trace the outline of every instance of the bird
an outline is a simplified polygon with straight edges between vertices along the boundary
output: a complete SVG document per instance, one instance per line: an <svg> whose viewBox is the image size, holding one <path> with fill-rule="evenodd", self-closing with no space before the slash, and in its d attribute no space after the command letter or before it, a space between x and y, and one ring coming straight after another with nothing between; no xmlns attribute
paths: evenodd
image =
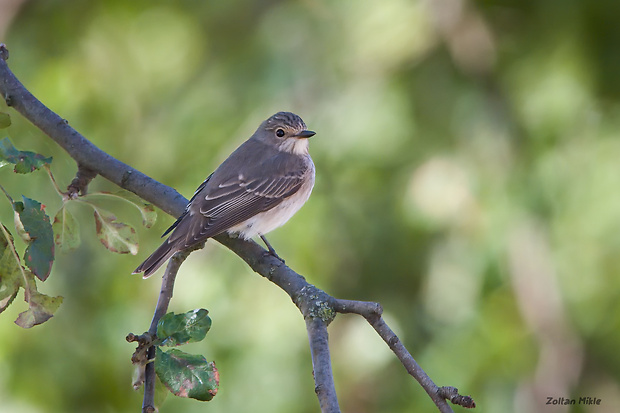
<svg viewBox="0 0 620 413"><path fill-rule="evenodd" d="M315 135L298 115L290 112L278 112L264 121L249 139L244 142L199 185L183 212L161 237L171 234L143 263L134 270L134 274L144 273L143 277L147 278L177 252L182 251L224 232L248 240L258 235L265 243L269 253L283 261L277 254L264 235L286 223L309 199L315 180L315 167L309 152L308 138Z"/></svg>

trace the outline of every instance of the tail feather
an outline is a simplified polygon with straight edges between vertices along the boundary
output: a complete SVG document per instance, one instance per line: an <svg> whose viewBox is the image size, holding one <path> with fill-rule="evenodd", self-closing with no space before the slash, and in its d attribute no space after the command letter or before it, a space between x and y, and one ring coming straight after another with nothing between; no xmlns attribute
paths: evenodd
<svg viewBox="0 0 620 413"><path fill-rule="evenodd" d="M133 271L133 274L138 274L144 272L143 278L147 278L151 275L173 255L177 251L173 244L172 244L167 240L156 250L139 266Z"/></svg>

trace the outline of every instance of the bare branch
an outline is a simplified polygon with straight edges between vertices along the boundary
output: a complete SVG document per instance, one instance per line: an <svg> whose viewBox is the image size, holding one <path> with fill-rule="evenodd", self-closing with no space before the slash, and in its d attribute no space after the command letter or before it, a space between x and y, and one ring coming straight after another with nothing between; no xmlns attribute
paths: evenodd
<svg viewBox="0 0 620 413"><path fill-rule="evenodd" d="M327 322L318 317L314 318L306 318L306 325L310 346L313 365L313 373L315 381L315 392L319 400L322 413L339 413L340 411L333 381L329 348L328 341Z"/></svg>
<svg viewBox="0 0 620 413"><path fill-rule="evenodd" d="M29 92L14 75L10 70L6 62L8 58L8 50L4 44L0 44L0 92L7 105L12 107L51 138L60 146L80 165L96 172L113 183L136 194L145 200L157 206L166 212L174 216L179 216L184 210L187 200L175 190L158 182L102 151L69 125L67 121L54 113Z"/></svg>
<svg viewBox="0 0 620 413"><path fill-rule="evenodd" d="M459 394L457 388L448 386L444 386L439 389L439 395L443 398L450 401L454 404L459 405L466 408L475 408L476 405L473 399L469 396L463 396Z"/></svg>
<svg viewBox="0 0 620 413"><path fill-rule="evenodd" d="M131 361L138 364L144 364L144 395L142 409L142 413L152 413L157 410L154 403L156 378L154 365L151 361L155 358L155 347L151 344L156 337L158 324L161 318L166 314L173 295L174 284L179 268L191 252L204 247L204 242L194 246L190 249L178 252L170 259L162 279L162 284L158 300L148 332L140 336L136 336L132 334L127 336L127 341L138 341L139 345ZM146 360L141 360L141 357L136 357L136 354L141 355L147 345L146 356ZM134 383L134 387L140 383Z"/></svg>
<svg viewBox="0 0 620 413"><path fill-rule="evenodd" d="M445 400L447 399L453 403L470 408L476 407L472 397L459 395L457 389L453 387L438 387L419 365L407 350L396 334L391 329L387 324L382 317L383 310L380 304L372 302L355 301L338 299L334 299L334 308L336 312L343 313L351 313L360 315L364 317L386 343L401 362L409 374L417 380L431 398L438 408L440 412L445 413L454 412Z"/></svg>
<svg viewBox="0 0 620 413"><path fill-rule="evenodd" d="M316 391L322 412L340 412L333 380L328 343L327 327L337 313L355 313L364 316L397 356L406 369L422 386L433 400L441 412L453 412L445 399L466 407L475 407L473 400L467 396L460 396L454 388L436 386L407 351L402 343L381 317L382 311L380 304L357 301L338 300L307 282L303 276L297 273L252 241L246 241L221 234L214 238L243 259L252 269L278 286L288 294L304 316L312 355ZM79 167L100 175L119 186L130 191L176 218L182 213L188 201L175 190L158 182L102 151L74 129L63 119L49 109L38 100L20 83L7 66L8 50L0 43L0 91L6 102L61 146L77 163ZM139 336L129 335L127 341L137 341L143 346L150 346L148 358L153 358L151 343L160 317L165 314L172 295L174 279L179 266L189 253L189 250L174 256L166 270L156 310L148 333ZM153 411L152 386L154 382L154 367L146 359L144 411Z"/></svg>

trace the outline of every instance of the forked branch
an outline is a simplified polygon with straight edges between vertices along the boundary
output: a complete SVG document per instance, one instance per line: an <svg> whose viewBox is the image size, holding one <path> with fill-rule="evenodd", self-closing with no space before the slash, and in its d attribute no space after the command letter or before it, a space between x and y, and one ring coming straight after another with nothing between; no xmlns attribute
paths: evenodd
<svg viewBox="0 0 620 413"><path fill-rule="evenodd" d="M459 395L455 387L438 387L415 361L398 338L381 317L382 310L380 304L356 301L339 300L310 284L300 275L269 254L253 241L246 241L221 234L214 238L230 249L245 261L252 269L278 286L288 294L305 317L314 370L315 388L322 412L340 412L332 375L327 328L337 313L354 313L365 317L399 359L406 369L422 386L442 413L453 411L446 400L472 409L476 405L470 397ZM175 190L160 183L102 151L74 129L62 118L50 110L31 94L19 81L7 66L8 50L0 43L0 91L6 102L61 146L76 162L83 171L88 171L87 178L97 173L119 186L134 193L146 201L155 205L174 217L180 216L188 201ZM167 270L158 305L149 333L153 334L153 326L157 327L157 321L166 311L174 283L174 276L183 257L175 257ZM154 384L154 374L147 369L145 387L148 392ZM149 393L148 400L145 394L144 409L152 408L152 399ZM90 179L86 179L77 189L85 188ZM131 336L137 340L143 336Z"/></svg>

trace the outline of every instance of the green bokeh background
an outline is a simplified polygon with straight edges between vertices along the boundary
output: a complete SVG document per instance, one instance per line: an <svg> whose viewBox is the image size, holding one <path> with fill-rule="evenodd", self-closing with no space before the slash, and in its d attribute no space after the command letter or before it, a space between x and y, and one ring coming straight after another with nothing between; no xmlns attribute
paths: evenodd
<svg viewBox="0 0 620 413"><path fill-rule="evenodd" d="M285 226L270 234L270 241L291 267L336 297L382 302L387 320L425 370L440 385L452 385L475 398L480 412L614 412L620 403L620 139L620 25L619 1L312 0L296 1L24 1L0 1L0 40L10 48L10 67L31 92L102 149L187 196L264 119L280 109L298 113L317 134L310 143L317 170L317 183L309 203ZM137 412L142 394L131 389L133 346L123 339L128 332L140 333L148 327L159 288L159 274L145 281L129 273L160 243L159 235L174 219L162 213L154 229L139 228L141 243L138 256L109 254L96 240L91 210L71 205L81 224L82 245L76 252L57 256L50 279L39 288L47 294L64 296L64 303L51 321L26 331L12 323L25 306L20 297L0 318L0 412ZM187 348L216 362L221 374L221 392L209 403L168 397L161 412L318 412L304 321L288 297L216 242L209 242L203 251L192 255L180 273L171 309L177 312L206 307L214 321L206 340ZM340 315L330 327L333 368L343 412L436 412L429 398L361 318ZM64 187L75 175L75 164L60 148L12 110L1 106L12 115L13 126L1 132L19 148L54 157L53 172ZM16 199L22 194L41 201L53 215L61 204L44 173L21 176L0 168L0 182ZM602 399L601 406L546 407L547 396L574 398L589 396ZM111 200L108 207L123 219L139 227L140 217L132 207ZM12 224L11 206L0 199L0 221ZM97 177L90 190L113 190L114 186Z"/></svg>

